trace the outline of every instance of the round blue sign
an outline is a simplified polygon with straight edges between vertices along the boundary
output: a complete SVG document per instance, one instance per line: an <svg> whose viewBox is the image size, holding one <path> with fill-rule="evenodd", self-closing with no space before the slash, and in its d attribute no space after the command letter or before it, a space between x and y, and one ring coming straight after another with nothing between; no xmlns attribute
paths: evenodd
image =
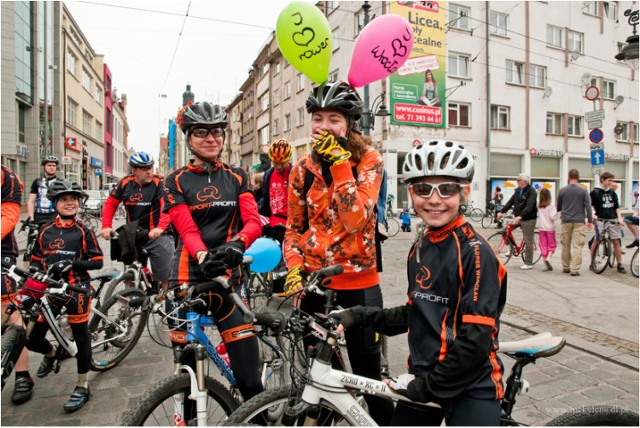
<svg viewBox="0 0 640 428"><path fill-rule="evenodd" d="M592 143L598 143L602 141L603 137L603 133L601 129L596 128L592 130L591 130L589 134L589 138Z"/></svg>

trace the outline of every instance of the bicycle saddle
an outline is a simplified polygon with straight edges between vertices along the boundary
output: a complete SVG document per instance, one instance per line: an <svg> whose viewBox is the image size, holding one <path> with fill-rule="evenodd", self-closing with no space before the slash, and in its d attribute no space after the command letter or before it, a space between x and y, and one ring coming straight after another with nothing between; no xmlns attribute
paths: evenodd
<svg viewBox="0 0 640 428"><path fill-rule="evenodd" d="M501 342L499 346L499 352L520 355L526 354L535 357L549 357L558 353L564 346L566 342L564 338L559 336L554 336L548 332L544 332L521 340Z"/></svg>
<svg viewBox="0 0 640 428"><path fill-rule="evenodd" d="M91 275L91 281L95 280L110 279L114 278L120 275L121 273L118 269L111 267L109 267L93 275Z"/></svg>

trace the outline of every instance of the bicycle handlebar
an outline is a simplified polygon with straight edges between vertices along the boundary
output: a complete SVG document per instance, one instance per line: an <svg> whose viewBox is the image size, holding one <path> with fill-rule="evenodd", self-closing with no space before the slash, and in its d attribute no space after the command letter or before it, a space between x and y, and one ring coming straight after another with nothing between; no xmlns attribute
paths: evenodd
<svg viewBox="0 0 640 428"><path fill-rule="evenodd" d="M8 270L9 274L14 273L23 278L31 278L37 281L49 284L50 288L60 289L60 291L47 290L48 294L62 294L67 290L74 291L82 294L86 294L90 293L91 289L77 287L69 284L61 280L54 279L47 274L42 272L31 272L23 269L4 260L2 260L2 267Z"/></svg>

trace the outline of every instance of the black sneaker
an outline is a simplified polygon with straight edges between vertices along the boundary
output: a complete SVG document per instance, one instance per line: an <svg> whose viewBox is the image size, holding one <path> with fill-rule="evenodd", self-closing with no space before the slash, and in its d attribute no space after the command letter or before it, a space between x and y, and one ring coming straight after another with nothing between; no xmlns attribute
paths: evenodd
<svg viewBox="0 0 640 428"><path fill-rule="evenodd" d="M79 387L81 386L76 386L69 400L63 404L63 407L66 412L73 412L79 410L85 403L89 401L90 397L90 392L89 388Z"/></svg>
<svg viewBox="0 0 640 428"><path fill-rule="evenodd" d="M15 381L15 386L11 397L11 401L15 404L21 404L26 402L31 399L34 385L34 381L30 378L24 377L18 377Z"/></svg>
<svg viewBox="0 0 640 428"><path fill-rule="evenodd" d="M619 273L626 274L627 272L623 265L618 265L617 268L617 272Z"/></svg>
<svg viewBox="0 0 640 428"><path fill-rule="evenodd" d="M630 244L625 246L625 248L629 249L634 247L638 247L639 245L639 241L640 240L636 239Z"/></svg>
<svg viewBox="0 0 640 428"><path fill-rule="evenodd" d="M49 357L45 355L40 365L37 373L37 377L39 378L43 378L47 376L53 369L56 358L54 357Z"/></svg>

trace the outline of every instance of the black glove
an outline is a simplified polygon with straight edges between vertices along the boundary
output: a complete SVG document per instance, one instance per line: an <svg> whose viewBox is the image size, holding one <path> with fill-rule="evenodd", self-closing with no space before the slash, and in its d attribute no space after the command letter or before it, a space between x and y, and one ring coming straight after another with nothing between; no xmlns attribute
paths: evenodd
<svg viewBox="0 0 640 428"><path fill-rule="evenodd" d="M381 309L374 307L366 307L359 305L346 309L333 310L327 316L340 320L339 321L346 329L352 326L357 326L370 325L370 321L374 321L370 314L377 314ZM371 318L369 321L368 318Z"/></svg>
<svg viewBox="0 0 640 428"><path fill-rule="evenodd" d="M62 260L52 264L49 268L47 273L56 279L60 279L64 277L72 268L73 260Z"/></svg>
<svg viewBox="0 0 640 428"><path fill-rule="evenodd" d="M218 247L216 251L217 254L224 254L223 260L226 265L227 269L232 269L236 267L242 263L245 249L245 244L240 240L233 240L229 242Z"/></svg>
<svg viewBox="0 0 640 428"><path fill-rule="evenodd" d="M341 309L337 310L330 311L328 315L329 317L337 319L342 326L346 329L354 325L355 321L353 313L350 309Z"/></svg>
<svg viewBox="0 0 640 428"><path fill-rule="evenodd" d="M224 255L215 252L209 251L199 265L200 270L207 279L213 279L220 276L225 275L227 268L223 260Z"/></svg>

